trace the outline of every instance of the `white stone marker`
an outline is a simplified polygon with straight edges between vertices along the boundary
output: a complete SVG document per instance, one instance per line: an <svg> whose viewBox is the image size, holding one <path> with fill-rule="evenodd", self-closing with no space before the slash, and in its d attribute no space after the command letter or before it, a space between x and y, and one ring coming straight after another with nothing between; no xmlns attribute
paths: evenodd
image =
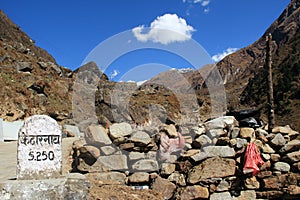
<svg viewBox="0 0 300 200"><path fill-rule="evenodd" d="M62 132L60 127L55 120L48 116L44 115L35 115L28 118L20 129L18 137L18 152L17 175L17 179L21 180L34 179L42 179L59 177L61 175L62 167Z"/></svg>

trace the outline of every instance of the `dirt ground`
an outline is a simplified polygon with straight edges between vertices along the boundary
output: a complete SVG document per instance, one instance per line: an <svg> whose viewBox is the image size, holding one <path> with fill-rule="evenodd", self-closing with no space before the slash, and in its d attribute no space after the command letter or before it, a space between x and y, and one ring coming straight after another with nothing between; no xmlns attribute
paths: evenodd
<svg viewBox="0 0 300 200"><path fill-rule="evenodd" d="M112 185L98 181L91 181L91 186L89 194L88 200L164 200L163 196L159 193L149 189L137 190L130 188L132 187L121 185Z"/></svg>

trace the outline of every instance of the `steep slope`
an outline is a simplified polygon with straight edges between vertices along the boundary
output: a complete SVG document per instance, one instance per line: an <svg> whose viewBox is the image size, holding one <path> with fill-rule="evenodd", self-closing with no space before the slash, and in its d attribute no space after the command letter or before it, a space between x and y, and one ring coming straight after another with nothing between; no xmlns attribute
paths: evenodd
<svg viewBox="0 0 300 200"><path fill-rule="evenodd" d="M59 120L68 119L71 109L70 92L72 88L72 74L71 70L66 69L57 65L53 57L44 50L34 45L33 39L31 39L0 10L0 97L0 117L6 120L17 120L33 114L47 114Z"/></svg>
<svg viewBox="0 0 300 200"><path fill-rule="evenodd" d="M274 82L274 91L277 119L277 124L290 124L299 131L300 129L299 107L300 109L299 92L300 51L300 33L299 29L300 23L300 0L292 0L288 6L280 16L266 31L262 37L253 44L240 50L237 52L228 56L218 63L217 67L222 75L227 92L228 105L229 109L256 108L262 108L265 112L267 93L266 73L265 64L265 46L266 48L265 36L271 32L274 41L272 49ZM209 75L214 77L214 74Z"/></svg>

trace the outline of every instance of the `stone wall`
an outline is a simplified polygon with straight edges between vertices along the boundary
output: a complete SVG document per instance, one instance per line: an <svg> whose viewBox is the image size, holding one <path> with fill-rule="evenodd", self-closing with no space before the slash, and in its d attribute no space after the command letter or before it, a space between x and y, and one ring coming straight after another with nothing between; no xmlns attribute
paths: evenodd
<svg viewBox="0 0 300 200"><path fill-rule="evenodd" d="M300 167L300 137L298 132L294 131L288 126L274 128L272 133L267 133L264 128L239 127L234 117L227 116L215 119L195 127L176 126L172 124L154 128L150 126L138 127L125 123L116 123L107 128L97 125L90 125L85 132L85 142L74 142L73 147L75 154L75 171L86 173L88 177L95 180L118 184L124 184L135 187L148 188L162 193L165 199L275 199L290 198L295 199L300 198L300 189L299 185L300 177L299 171ZM253 175L251 171L243 171L246 148L251 141L257 146L264 163L257 174ZM184 140L185 146L179 145Z"/></svg>

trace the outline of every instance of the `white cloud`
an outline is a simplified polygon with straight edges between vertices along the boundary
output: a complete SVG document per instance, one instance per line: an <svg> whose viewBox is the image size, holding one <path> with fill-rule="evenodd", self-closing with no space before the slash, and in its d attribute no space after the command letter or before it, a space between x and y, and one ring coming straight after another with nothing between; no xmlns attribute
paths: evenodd
<svg viewBox="0 0 300 200"><path fill-rule="evenodd" d="M237 51L239 49L237 48L229 48L227 49L221 53L217 54L213 56L212 55L212 59L214 62L218 62L224 58L228 55L233 53Z"/></svg>
<svg viewBox="0 0 300 200"><path fill-rule="evenodd" d="M196 31L195 30L192 26L188 25L185 19L179 17L175 14L166 14L162 16L159 16L151 23L147 33L143 33L148 29L145 29L144 25L133 28L132 31L137 40L143 42L152 41L158 43L165 44L165 45L170 43L177 42L181 42L185 41L190 40L192 36L192 32Z"/></svg>
<svg viewBox="0 0 300 200"><path fill-rule="evenodd" d="M110 75L110 79L112 79L116 77L119 73L119 71L117 70L113 70L113 71Z"/></svg>
<svg viewBox="0 0 300 200"><path fill-rule="evenodd" d="M210 2L210 0L205 0L201 2L201 4L203 7L207 6Z"/></svg>
<svg viewBox="0 0 300 200"><path fill-rule="evenodd" d="M207 6L210 2L212 0L182 0L183 3L187 3L185 2L195 4L202 3L200 4L204 7Z"/></svg>
<svg viewBox="0 0 300 200"><path fill-rule="evenodd" d="M210 12L210 9L209 8L205 8L204 10L204 14L205 12L206 14Z"/></svg>

